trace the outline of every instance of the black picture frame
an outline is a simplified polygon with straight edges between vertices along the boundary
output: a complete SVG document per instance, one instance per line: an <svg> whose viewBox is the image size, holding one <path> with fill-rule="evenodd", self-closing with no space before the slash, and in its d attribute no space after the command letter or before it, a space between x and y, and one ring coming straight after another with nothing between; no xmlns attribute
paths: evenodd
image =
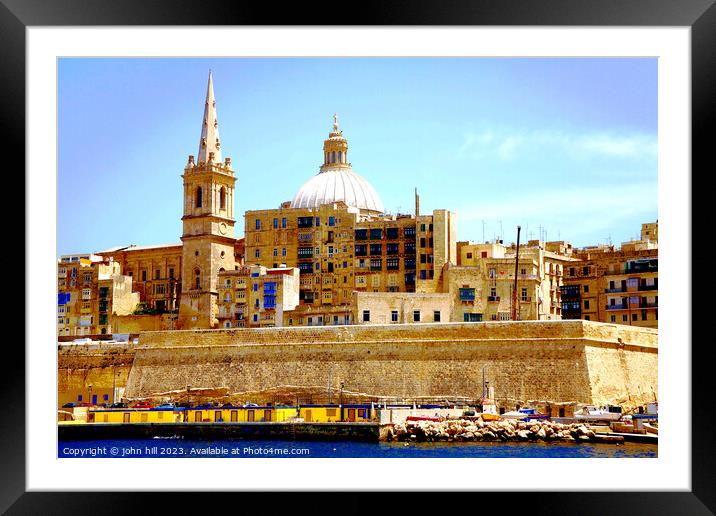
<svg viewBox="0 0 716 516"><path fill-rule="evenodd" d="M445 0L438 2L412 1L363 1L339 18L355 25L616 26L687 26L691 28L692 120L692 170L707 174L716 170L712 138L716 117L716 9L713 0ZM5 128L4 148L15 148L15 156L24 163L25 114L26 28L33 26L187 25L284 25L288 24L335 25L335 14L322 3L296 2L279 7L268 3L251 3L221 0L158 0L151 2L132 0L0 0L0 51L3 74L0 118ZM530 512L547 512L554 514L713 514L716 509L716 470L711 463L715 453L713 403L708 346L691 346L692 368L692 490L688 492L503 493L498 496L513 503L529 503ZM25 361L23 349L17 347L14 357L4 356L17 365L4 368L0 402L4 414L12 414L0 428L0 461L3 465L0 489L0 510L13 514L115 513L144 512L153 496L147 493L127 493L25 492ZM173 493L162 502L166 511L188 508L192 498L185 494ZM412 502L423 511L434 501L439 508L451 504L451 498L416 496ZM295 494L274 493L271 505L296 506ZM354 506L360 494L352 493L342 500L346 507ZM705 310L695 306L692 314L706 316ZM688 352L690 342L675 343ZM704 258L691 261L695 271ZM490 500L489 494L479 494L480 500Z"/></svg>

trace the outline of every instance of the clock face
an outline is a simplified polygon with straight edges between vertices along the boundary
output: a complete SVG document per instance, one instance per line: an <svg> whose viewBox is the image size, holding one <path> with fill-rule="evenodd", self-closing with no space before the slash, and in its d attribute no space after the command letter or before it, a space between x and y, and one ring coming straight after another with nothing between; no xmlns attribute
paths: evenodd
<svg viewBox="0 0 716 516"><path fill-rule="evenodd" d="M222 235L225 235L227 231L227 227L226 223L222 222L219 225L219 230Z"/></svg>

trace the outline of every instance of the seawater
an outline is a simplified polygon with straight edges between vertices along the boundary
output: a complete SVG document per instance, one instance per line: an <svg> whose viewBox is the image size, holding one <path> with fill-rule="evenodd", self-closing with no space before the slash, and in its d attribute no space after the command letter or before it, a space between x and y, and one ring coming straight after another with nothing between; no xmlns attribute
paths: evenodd
<svg viewBox="0 0 716 516"><path fill-rule="evenodd" d="M336 442L314 441L248 440L233 440L205 441L178 439L137 439L129 440L61 441L58 445L58 458L243 458L557 458L657 458L657 445L632 443L614 444L517 443L490 443L486 442L466 443L414 443L392 442L371 443L342 441Z"/></svg>

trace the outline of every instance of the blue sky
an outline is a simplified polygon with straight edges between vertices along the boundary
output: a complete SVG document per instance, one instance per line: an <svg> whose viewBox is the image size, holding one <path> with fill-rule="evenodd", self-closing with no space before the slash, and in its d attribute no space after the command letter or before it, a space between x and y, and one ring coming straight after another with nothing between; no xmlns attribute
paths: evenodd
<svg viewBox="0 0 716 516"><path fill-rule="evenodd" d="M522 239L539 237L541 225L548 240L564 239L578 246L625 241L639 236L640 223L657 220L657 60L620 58L537 59L533 58L328 58L86 59L72 58L59 61L58 254L97 251L117 245L179 243L182 209L182 173L189 154L197 154L208 71L212 68L223 156L230 156L237 175L235 202L238 236L243 236L243 211L278 207L317 171L322 159L322 144L331 128L333 112L338 113L354 170L374 184L388 212L413 212L413 188L419 188L422 213L444 207L457 213L459 240L481 241L503 235L506 242L514 241L517 223L523 225Z"/></svg>

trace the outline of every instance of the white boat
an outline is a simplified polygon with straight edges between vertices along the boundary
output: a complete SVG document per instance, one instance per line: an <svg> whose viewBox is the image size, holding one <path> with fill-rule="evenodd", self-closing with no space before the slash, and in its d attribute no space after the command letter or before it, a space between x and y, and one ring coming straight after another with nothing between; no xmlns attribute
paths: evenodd
<svg viewBox="0 0 716 516"><path fill-rule="evenodd" d="M603 421L616 421L620 419L622 415L622 409L618 406L608 406L598 407L591 405L587 405L574 413L574 418L578 420Z"/></svg>
<svg viewBox="0 0 716 516"><path fill-rule="evenodd" d="M528 418L529 416L528 414L516 411L512 411L504 413L500 416L504 419L513 419L522 420Z"/></svg>

